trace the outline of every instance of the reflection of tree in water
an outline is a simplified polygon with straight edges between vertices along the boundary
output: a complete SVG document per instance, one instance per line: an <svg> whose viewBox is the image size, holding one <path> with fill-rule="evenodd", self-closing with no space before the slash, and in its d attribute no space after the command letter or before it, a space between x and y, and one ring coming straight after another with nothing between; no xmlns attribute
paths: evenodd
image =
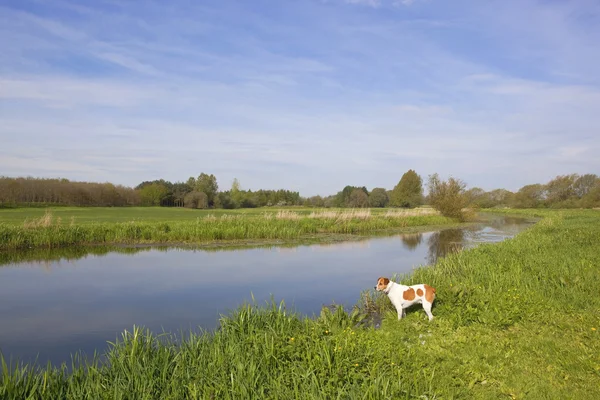
<svg viewBox="0 0 600 400"><path fill-rule="evenodd" d="M526 220L525 218L519 217L501 216L503 217L495 218L491 219L487 224L491 227L500 231L514 232L518 232L522 230L524 225L528 225L532 222Z"/></svg>
<svg viewBox="0 0 600 400"><path fill-rule="evenodd" d="M466 230L462 229L448 229L432 233L428 240L429 251L428 254L428 264L435 264L439 258L446 256L448 254L461 250L464 245Z"/></svg>
<svg viewBox="0 0 600 400"><path fill-rule="evenodd" d="M413 250L422 243L423 236L420 232L415 234L407 234L401 235L401 239L403 243L403 246L409 250Z"/></svg>

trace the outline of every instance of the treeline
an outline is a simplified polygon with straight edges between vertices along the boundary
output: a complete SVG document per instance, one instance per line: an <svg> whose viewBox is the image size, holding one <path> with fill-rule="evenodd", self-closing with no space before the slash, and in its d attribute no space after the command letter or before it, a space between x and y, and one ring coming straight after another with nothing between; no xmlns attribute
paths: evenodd
<svg viewBox="0 0 600 400"><path fill-rule="evenodd" d="M467 190L465 194L470 205L482 208L504 207L519 208L593 208L600 207L600 178L594 174L579 175L575 174L558 176L546 184L535 184L525 185L516 192L511 192L504 189L498 189L487 192L477 187Z"/></svg>
<svg viewBox="0 0 600 400"><path fill-rule="evenodd" d="M424 196L422 178L413 170L408 170L393 189L375 188L370 191L365 187L346 186L336 194L329 196L315 196L304 198L297 192L286 190L243 190L236 178L229 189L220 190L215 175L202 173L197 177L190 177L187 181L173 183L165 180L145 181L133 188L107 183L76 182L63 179L19 178L0 177L0 207L51 205L82 206L152 206L229 209L274 206L295 206L355 208L376 207L416 207L423 204L429 204L439 209L447 205L460 210L458 206L488 208L501 207L524 208L589 208L600 207L600 178L594 174L558 176L546 184L532 184L524 186L516 192L500 189L489 191L476 187L466 190L466 184L458 179L451 178L447 181L441 181L436 173L428 177L428 195Z"/></svg>
<svg viewBox="0 0 600 400"><path fill-rule="evenodd" d="M248 208L271 206L294 206L302 205L303 200L298 192L286 190L261 190L255 191L242 189L238 180L234 179L230 190L219 191L219 187L215 176L202 173L197 178L191 177L185 182L172 183L165 180L145 181L134 188L139 192L142 205L153 206L169 206L195 208L221 208L225 209Z"/></svg>
<svg viewBox="0 0 600 400"><path fill-rule="evenodd" d="M334 195L326 197L316 196L305 199L303 204L307 206L318 207L364 208L369 207L373 208L394 207L402 207L413 208L424 204L423 187L422 179L415 171L411 169L404 174L397 185L391 191L384 188L375 188L369 192L366 187L347 186L341 191Z"/></svg>
<svg viewBox="0 0 600 400"><path fill-rule="evenodd" d="M129 187L107 183L75 182L64 179L17 178L0 177L0 206L47 205L84 206L132 206L141 205L140 192Z"/></svg>

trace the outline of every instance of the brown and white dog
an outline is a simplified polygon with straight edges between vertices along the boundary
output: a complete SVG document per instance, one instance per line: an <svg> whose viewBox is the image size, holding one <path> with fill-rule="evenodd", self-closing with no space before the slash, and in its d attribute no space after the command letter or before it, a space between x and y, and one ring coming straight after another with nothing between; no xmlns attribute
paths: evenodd
<svg viewBox="0 0 600 400"><path fill-rule="evenodd" d="M397 310L399 320L405 316L405 309L415 304L422 304L424 310L428 316L430 322L433 318L431 311L432 305L435 298L436 289L426 284L419 284L411 286L406 286L391 281L387 278L380 276L375 287L376 291L382 291L387 294L390 300Z"/></svg>

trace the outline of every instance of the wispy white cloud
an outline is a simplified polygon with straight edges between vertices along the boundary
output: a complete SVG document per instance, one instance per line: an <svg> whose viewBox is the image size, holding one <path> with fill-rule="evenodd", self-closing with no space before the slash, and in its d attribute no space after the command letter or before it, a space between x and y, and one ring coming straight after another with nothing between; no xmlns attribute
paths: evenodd
<svg viewBox="0 0 600 400"><path fill-rule="evenodd" d="M380 0L344 0L345 2L349 4L360 5L364 5L372 7L378 7L382 4Z"/></svg>
<svg viewBox="0 0 600 400"><path fill-rule="evenodd" d="M416 2L416 0L395 0L394 3L394 5L399 6L410 6Z"/></svg>
<svg viewBox="0 0 600 400"><path fill-rule="evenodd" d="M127 3L85 5L65 0L46 2L23 2L19 8L0 7L0 45L8 56L0 59L1 172L10 175L47 175L134 185L145 179L183 180L202 171L215 173L225 187L237 176L248 189L288 187L305 195L333 193L347 184L393 187L403 172L411 167L424 176L436 172L460 177L472 185L516 189L526 183L546 181L558 174L597 172L600 166L592 155L600 150L593 128L600 123L600 76L594 38L598 35L596 5L575 2L568 5L552 4L493 2L490 6L420 2L412 7L393 7L393 1L360 1L366 8L343 6L341 2L293 2L274 10L240 1L194 4L184 10L176 4L149 3L142 9Z"/></svg>

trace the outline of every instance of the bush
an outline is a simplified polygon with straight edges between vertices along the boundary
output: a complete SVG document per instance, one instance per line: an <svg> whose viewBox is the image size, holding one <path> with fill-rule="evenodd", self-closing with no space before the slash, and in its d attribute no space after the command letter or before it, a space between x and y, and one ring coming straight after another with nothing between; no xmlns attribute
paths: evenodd
<svg viewBox="0 0 600 400"><path fill-rule="evenodd" d="M464 222L466 215L463 210L468 204L468 197L465 190L466 184L461 180L449 177L448 181L441 181L437 173L429 176L428 188L429 192L429 204L436 209L444 216L457 219Z"/></svg>

